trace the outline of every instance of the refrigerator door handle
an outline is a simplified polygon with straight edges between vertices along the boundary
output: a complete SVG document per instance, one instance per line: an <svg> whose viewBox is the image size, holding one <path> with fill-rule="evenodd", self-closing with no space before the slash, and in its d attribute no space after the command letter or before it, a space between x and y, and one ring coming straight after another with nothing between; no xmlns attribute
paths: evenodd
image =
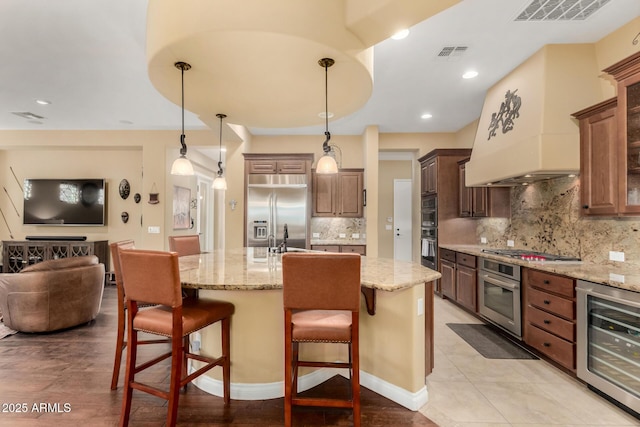
<svg viewBox="0 0 640 427"><path fill-rule="evenodd" d="M273 229L274 239L277 245L277 229L278 231L277 224L277 204L278 202L277 193L273 192L273 203L272 207L273 223Z"/></svg>

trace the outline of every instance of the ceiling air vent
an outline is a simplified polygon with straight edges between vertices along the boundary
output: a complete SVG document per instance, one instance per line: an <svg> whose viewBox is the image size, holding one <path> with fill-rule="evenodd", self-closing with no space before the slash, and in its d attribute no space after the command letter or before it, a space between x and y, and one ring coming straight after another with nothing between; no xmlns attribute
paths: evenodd
<svg viewBox="0 0 640 427"><path fill-rule="evenodd" d="M465 53L468 48L467 46L444 46L441 50L437 55L438 59L446 59L453 60L457 59L464 53Z"/></svg>
<svg viewBox="0 0 640 427"><path fill-rule="evenodd" d="M610 0L534 0L517 16L516 21L556 21L579 20L584 20L610 2Z"/></svg>
<svg viewBox="0 0 640 427"><path fill-rule="evenodd" d="M30 112L13 112L11 113L26 119L33 120L37 120L44 119L44 117L42 116L40 116Z"/></svg>

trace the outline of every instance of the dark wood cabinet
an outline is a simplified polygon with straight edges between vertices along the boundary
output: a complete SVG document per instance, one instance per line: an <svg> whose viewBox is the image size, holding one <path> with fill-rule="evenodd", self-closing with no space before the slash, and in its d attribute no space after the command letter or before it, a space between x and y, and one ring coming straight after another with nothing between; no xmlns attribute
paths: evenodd
<svg viewBox="0 0 640 427"><path fill-rule="evenodd" d="M59 240L29 240L21 241L12 240L8 241L3 241L3 272L8 273L17 273L27 266L48 260L62 258L95 255L99 258L99 262L105 264L105 270L109 272L109 254L108 241L81 241Z"/></svg>
<svg viewBox="0 0 640 427"><path fill-rule="evenodd" d="M311 245L311 249L314 250L329 252L356 253L362 255L366 255L366 245L354 245L347 244L343 245Z"/></svg>
<svg viewBox="0 0 640 427"><path fill-rule="evenodd" d="M456 260L456 253L448 249L441 248L440 251L441 255L440 260L440 270L441 274L440 283L440 291L442 296L456 301L456 273L457 269Z"/></svg>
<svg viewBox="0 0 640 427"><path fill-rule="evenodd" d="M614 78L617 83L617 97L600 103L573 114L580 121L581 167L581 211L583 215L618 216L640 216L640 52L631 56L603 70Z"/></svg>
<svg viewBox="0 0 640 427"><path fill-rule="evenodd" d="M363 205L364 173L363 169L342 169L336 174L318 174L314 171L312 175L313 183L312 193L313 205L313 211L312 215L318 217L363 217Z"/></svg>
<svg viewBox="0 0 640 427"><path fill-rule="evenodd" d="M477 312L477 270L476 266L477 260L475 256L457 252L456 257L457 264L456 277L456 300L459 304L473 312Z"/></svg>
<svg viewBox="0 0 640 427"><path fill-rule="evenodd" d="M441 292L442 296L454 301L465 308L475 313L477 312L477 257L444 248L440 248L440 271L442 276L440 279Z"/></svg>
<svg viewBox="0 0 640 427"><path fill-rule="evenodd" d="M247 161L246 168L249 174L305 174L307 171L307 161L303 159L284 159L280 160L272 159L255 159Z"/></svg>
<svg viewBox="0 0 640 427"><path fill-rule="evenodd" d="M483 187L467 187L465 183L466 173L466 165L469 159L462 159L458 164L459 181L459 217L510 217L510 189L506 187L493 188Z"/></svg>
<svg viewBox="0 0 640 427"><path fill-rule="evenodd" d="M436 193L438 189L438 158L436 155L421 162L421 183L422 195L430 195Z"/></svg>
<svg viewBox="0 0 640 427"><path fill-rule="evenodd" d="M571 278L533 269L525 268L523 272L523 336L524 342L553 361L570 370L575 371L576 365L576 317L575 294L575 280Z"/></svg>

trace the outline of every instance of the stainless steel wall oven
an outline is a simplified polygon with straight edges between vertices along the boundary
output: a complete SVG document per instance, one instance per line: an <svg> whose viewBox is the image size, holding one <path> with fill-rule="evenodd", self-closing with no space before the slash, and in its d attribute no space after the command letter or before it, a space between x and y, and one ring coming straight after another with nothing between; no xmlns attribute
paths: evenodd
<svg viewBox="0 0 640 427"><path fill-rule="evenodd" d="M522 338L521 315L521 275L520 266L484 258L480 258L478 273L478 308L480 315L520 339Z"/></svg>

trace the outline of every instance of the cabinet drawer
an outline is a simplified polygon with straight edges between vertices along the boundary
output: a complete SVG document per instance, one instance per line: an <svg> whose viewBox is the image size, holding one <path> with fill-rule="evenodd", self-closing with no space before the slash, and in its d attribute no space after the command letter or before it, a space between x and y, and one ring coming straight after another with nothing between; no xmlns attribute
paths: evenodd
<svg viewBox="0 0 640 427"><path fill-rule="evenodd" d="M346 253L357 253L361 255L366 255L366 246L364 245L342 245L341 248L341 252Z"/></svg>
<svg viewBox="0 0 640 427"><path fill-rule="evenodd" d="M570 342L575 342L575 324L572 322L549 313L534 307L530 306L527 312L527 317L526 321L542 329L552 333Z"/></svg>
<svg viewBox="0 0 640 427"><path fill-rule="evenodd" d="M456 261L456 252L452 250L441 248L440 249L440 255L441 259L449 261L455 263Z"/></svg>
<svg viewBox="0 0 640 427"><path fill-rule="evenodd" d="M310 249L315 250L329 252L336 252L336 253L340 252L340 246L338 245L312 245Z"/></svg>
<svg viewBox="0 0 640 427"><path fill-rule="evenodd" d="M476 268L476 257L472 255L470 255L463 253L457 252L456 255L456 260L457 264L459 264L472 268Z"/></svg>
<svg viewBox="0 0 640 427"><path fill-rule="evenodd" d="M551 359L563 366L573 370L575 369L575 344L562 339L537 327L527 323L524 327L528 328L527 335L528 339L527 344L534 348Z"/></svg>
<svg viewBox="0 0 640 427"><path fill-rule="evenodd" d="M535 287L546 290L550 292L566 296L566 297L573 298L575 294L575 284L573 279L567 277L546 273L538 270L528 269L527 272L528 284Z"/></svg>
<svg viewBox="0 0 640 427"><path fill-rule="evenodd" d="M570 320L575 319L575 305L573 301L532 288L527 289L528 297L528 303L533 306L561 317Z"/></svg>

